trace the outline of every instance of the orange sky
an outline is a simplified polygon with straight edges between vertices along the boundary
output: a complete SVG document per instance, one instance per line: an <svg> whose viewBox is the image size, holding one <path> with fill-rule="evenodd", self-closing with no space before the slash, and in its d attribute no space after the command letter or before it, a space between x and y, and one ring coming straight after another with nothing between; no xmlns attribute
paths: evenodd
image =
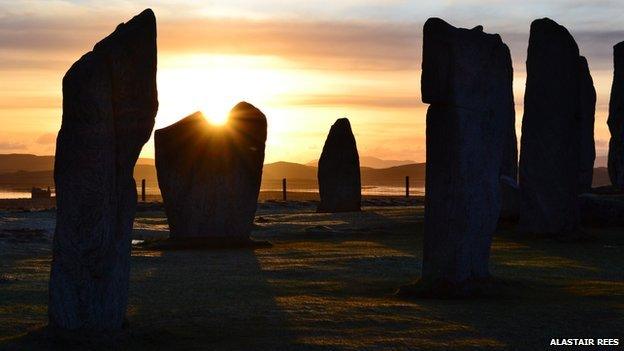
<svg viewBox="0 0 624 351"><path fill-rule="evenodd" d="M0 1L0 125L0 152L53 154L55 136L61 121L61 78L70 65L115 27L150 4L157 15L159 52L158 81L160 108L155 127L164 127L197 110L221 119L236 102L246 99L265 112L269 121L269 134L266 155L266 162L282 160L305 163L318 157L330 125L339 117L347 116L351 120L361 154L388 159L424 160L425 105L420 102L420 66L422 25L428 16L440 16L454 25L469 27L483 23L486 32L499 32L511 48L514 59L517 125L520 129L525 74L524 69L529 25L532 18L551 16L569 29L576 38L583 54L587 55L598 94L596 122L597 155L605 155L609 133L605 125L612 72L611 61L612 45L624 39L624 25L610 16L618 5L606 5L600 10L555 1L548 6L528 0L522 7L515 2L493 4L489 1L437 2L349 0L340 3L325 1L294 2L260 1L190 1L52 1ZM153 157L153 145L151 140L144 148L142 156Z"/></svg>

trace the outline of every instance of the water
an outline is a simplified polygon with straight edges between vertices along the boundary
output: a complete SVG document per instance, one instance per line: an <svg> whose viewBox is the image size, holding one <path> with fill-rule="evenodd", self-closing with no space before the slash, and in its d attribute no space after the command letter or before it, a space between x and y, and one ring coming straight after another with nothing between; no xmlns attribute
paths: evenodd
<svg viewBox="0 0 624 351"><path fill-rule="evenodd" d="M0 199L30 199L31 197L31 192L29 191L12 190L8 189L0 189Z"/></svg>
<svg viewBox="0 0 624 351"><path fill-rule="evenodd" d="M405 186L374 186L366 185L362 187L362 195L376 195L399 196L405 195ZM314 187L306 187L288 186L288 192L318 193L318 188ZM154 187L146 186L146 195L150 196L153 195L160 196L160 191L158 187ZM425 190L424 187L416 187L410 187L410 195L424 195ZM281 184L279 187L275 186L266 186L261 188L260 191L269 191L282 192ZM138 187L137 192L140 197L141 189L142 188Z"/></svg>
<svg viewBox="0 0 624 351"><path fill-rule="evenodd" d="M367 186L362 186L362 195L376 195L399 196L405 195L405 188L400 186ZM31 199L31 191L7 189L0 189L0 199ZM306 187L288 186L288 192L318 193L318 188L314 187ZM424 195L424 187L410 187L410 195ZM146 187L146 195L160 195L160 191L158 187ZM260 191L272 191L281 192L283 188L274 186L269 186L267 187L262 187ZM137 190L138 195L140 196L141 189L140 186Z"/></svg>
<svg viewBox="0 0 624 351"><path fill-rule="evenodd" d="M393 186L362 186L362 195L386 195L393 196L400 195L405 195L405 187ZM424 195L425 191L425 187L410 187L410 195Z"/></svg>

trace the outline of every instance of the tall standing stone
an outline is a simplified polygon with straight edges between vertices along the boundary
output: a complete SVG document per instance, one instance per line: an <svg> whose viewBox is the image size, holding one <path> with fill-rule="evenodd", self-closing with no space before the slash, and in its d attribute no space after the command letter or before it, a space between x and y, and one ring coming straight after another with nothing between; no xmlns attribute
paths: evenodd
<svg viewBox="0 0 624 351"><path fill-rule="evenodd" d="M261 181L267 133L267 120L262 112L250 104L242 101L231 110L227 124L223 126L216 126L207 122L201 113L197 112L168 127L155 131L156 166L159 184L162 194L169 225L171 238L186 240L197 239L209 245L244 245L252 242L249 236L252 230Z"/></svg>
<svg viewBox="0 0 624 351"><path fill-rule="evenodd" d="M456 28L437 18L431 18L424 24L423 55L421 85L423 102L428 103L426 139L427 148L425 216L425 231L422 278L416 285L404 287L400 293L434 297L447 296L461 296L484 293L490 277L488 264L492 237L498 222L501 208L500 178L502 174L513 175L514 164L509 160L512 150L510 146L514 117L511 58L509 50L498 35L484 33L481 26L470 29Z"/></svg>
<svg viewBox="0 0 624 351"><path fill-rule="evenodd" d="M349 120L345 118L339 118L332 126L324 145L318 165L318 178L320 201L318 208L318 212L344 212L361 211L361 184L359 158L356 142Z"/></svg>
<svg viewBox="0 0 624 351"><path fill-rule="evenodd" d="M580 55L579 60L580 79L579 106L578 115L579 119L580 146L579 153L580 153L578 193L590 193L592 186L595 155L594 125L595 119L596 93L586 58Z"/></svg>
<svg viewBox="0 0 624 351"><path fill-rule="evenodd" d="M568 31L550 19L545 18L534 21L531 26L527 60L527 74L521 144L520 169L521 208L519 227L522 231L540 234L563 236L575 236L580 233L579 228L580 221L577 195L579 191L581 170L588 171L592 157L593 142L589 136L593 131L593 89L588 70L584 61L579 55L578 46ZM585 188L588 182L584 179Z"/></svg>
<svg viewBox="0 0 624 351"><path fill-rule="evenodd" d="M519 209L518 163L518 155L517 140L515 124L515 106L513 92L513 69L510 58L510 65L508 68L507 84L500 93L502 95L501 106L505 106L501 109L501 115L504 115L503 122L504 123L503 130L505 134L503 144L503 154L500 177L501 203L501 209L500 218L507 220L517 220Z"/></svg>
<svg viewBox="0 0 624 351"><path fill-rule="evenodd" d="M624 190L624 42L620 42L614 46L614 74L611 91L609 107L609 115L607 123L611 134L609 145L608 164L609 175L613 186Z"/></svg>
<svg viewBox="0 0 624 351"><path fill-rule="evenodd" d="M130 242L137 196L133 169L143 145L150 137L158 107L156 83L156 27L155 16L151 10L146 10L126 23L119 25L113 33L100 42L69 69L63 80L63 111L62 124L57 140L54 174L57 198L57 215L49 291L49 321L52 328L62 334L87 335L103 333L108 334L118 332L124 323L128 298Z"/></svg>

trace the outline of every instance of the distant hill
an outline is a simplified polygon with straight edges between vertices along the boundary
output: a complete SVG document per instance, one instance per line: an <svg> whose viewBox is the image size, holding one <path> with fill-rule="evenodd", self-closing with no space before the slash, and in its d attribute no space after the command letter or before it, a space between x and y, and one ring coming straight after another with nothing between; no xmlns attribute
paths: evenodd
<svg viewBox="0 0 624 351"><path fill-rule="evenodd" d="M54 168L54 156L50 155L40 156L32 154L0 154L0 174L21 171L28 171L26 172L53 170ZM154 159L146 158L139 158L136 165L154 165Z"/></svg>
<svg viewBox="0 0 624 351"><path fill-rule="evenodd" d="M54 156L39 156L31 154L0 154L0 173L7 173L20 171L44 171L54 169Z"/></svg>
<svg viewBox="0 0 624 351"><path fill-rule="evenodd" d="M379 185L383 184L392 185L398 185L403 184L405 176L409 175L414 184L424 181L424 175L425 163L420 163L381 169L377 169L365 167L361 168L362 183L365 185ZM267 182L276 181L281 181L282 178L286 178L290 181L317 182L317 168L296 163L284 162L276 162L264 165L263 172L263 181ZM39 186L43 187L48 186L53 186L53 170L35 171L33 172L23 171L0 174L0 186L15 186L24 187ZM134 172L134 176L137 182L141 179L145 179L150 184L157 184L157 178L155 166L148 164L136 164Z"/></svg>
<svg viewBox="0 0 624 351"><path fill-rule="evenodd" d="M607 167L597 167L599 168L594 168L592 186L595 187L602 186L611 185L610 177L609 176Z"/></svg>
<svg viewBox="0 0 624 351"><path fill-rule="evenodd" d="M0 174L0 187L7 188L12 188L29 189L32 187L54 187L53 170L46 170L44 171L20 171Z"/></svg>
<svg viewBox="0 0 624 351"><path fill-rule="evenodd" d="M136 165L155 165L155 160L151 158L139 158L137 161Z"/></svg>
<svg viewBox="0 0 624 351"><path fill-rule="evenodd" d="M381 169L378 169L366 167L361 167L361 174L362 184L367 185L379 185L388 184L399 185L404 184L406 175L410 177L410 181L414 185L421 183L424 184L425 178L425 163L414 163L412 164L404 165Z"/></svg>
<svg viewBox="0 0 624 351"><path fill-rule="evenodd" d="M137 182L140 182L141 179L146 179L146 182L153 184L157 184L157 178L156 169L154 165L144 164L136 164L134 170L134 177Z"/></svg>
<svg viewBox="0 0 624 351"><path fill-rule="evenodd" d="M412 164L417 163L412 160L386 160L375 157L367 156L360 156L360 167L366 167L380 169ZM314 160L307 163L305 165L316 167L318 166L318 160Z"/></svg>
<svg viewBox="0 0 624 351"><path fill-rule="evenodd" d="M263 179L283 179L281 178L304 180L317 180L317 168L312 166L288 162L274 162L276 163L265 164L263 170Z"/></svg>
<svg viewBox="0 0 624 351"><path fill-rule="evenodd" d="M29 188L33 186L45 187L54 185L53 176L54 156L39 156L27 154L0 154L0 187L12 187ZM401 165L379 169L365 166L361 167L361 177L363 185L384 185L401 186L404 182L405 176L409 176L411 184L415 186L423 186L425 179L425 163L412 163L405 165ZM274 162L276 163L265 164L263 170L263 185L273 187L278 185L282 178L286 178L290 181L316 185L317 177L317 167L289 162ZM153 159L143 158L138 161L134 171L135 180L146 179L150 187L157 185L157 177ZM603 167L594 168L593 186L601 186L610 184L607 168Z"/></svg>

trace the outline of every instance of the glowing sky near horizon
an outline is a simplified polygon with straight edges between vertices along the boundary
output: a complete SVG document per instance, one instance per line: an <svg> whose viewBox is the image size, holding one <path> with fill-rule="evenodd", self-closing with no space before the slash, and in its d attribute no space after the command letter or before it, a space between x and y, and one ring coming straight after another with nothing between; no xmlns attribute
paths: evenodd
<svg viewBox="0 0 624 351"><path fill-rule="evenodd" d="M577 40L582 55L588 58L598 96L595 131L597 155L606 155L609 134L606 126L607 110L612 74L612 46L624 38L624 23L615 14L624 13L624 3L615 1L491 1L485 0L451 1L350 0L336 1L121 1L117 0L99 1L0 1L0 153L22 153L53 154L55 136L61 121L61 80L68 67L119 24L149 6L155 11L158 23L158 83L160 107L155 128L164 127L197 110L221 119L237 101L246 100L266 113L269 122L266 161L306 162L318 157L330 126L338 117L349 116L356 136L360 154L388 159L405 159L424 161L425 104L420 101L420 63L423 22L429 17L441 17L455 26L472 27L482 23L486 32L499 33L511 49L514 62L514 86L518 132L521 124L528 34L531 19L549 16L567 27ZM154 157L151 139L142 152L143 157Z"/></svg>

